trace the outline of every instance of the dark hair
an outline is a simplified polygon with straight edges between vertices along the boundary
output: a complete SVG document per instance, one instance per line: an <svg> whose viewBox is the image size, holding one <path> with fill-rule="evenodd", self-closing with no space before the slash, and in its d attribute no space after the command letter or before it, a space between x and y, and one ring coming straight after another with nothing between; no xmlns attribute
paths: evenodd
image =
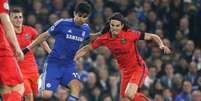
<svg viewBox="0 0 201 101"><path fill-rule="evenodd" d="M89 14L91 13L91 5L86 2L82 2L84 3L80 3L77 7L76 6L75 13L79 13L84 14L84 13Z"/></svg>
<svg viewBox="0 0 201 101"><path fill-rule="evenodd" d="M110 31L110 21L113 20L117 20L121 22L123 25L124 23L124 26L122 30L127 31L129 28L128 24L126 20L122 14L118 12L115 13L109 18L104 27L102 31L100 32L103 34Z"/></svg>
<svg viewBox="0 0 201 101"><path fill-rule="evenodd" d="M21 7L15 6L8 11L11 13L23 13L23 9Z"/></svg>

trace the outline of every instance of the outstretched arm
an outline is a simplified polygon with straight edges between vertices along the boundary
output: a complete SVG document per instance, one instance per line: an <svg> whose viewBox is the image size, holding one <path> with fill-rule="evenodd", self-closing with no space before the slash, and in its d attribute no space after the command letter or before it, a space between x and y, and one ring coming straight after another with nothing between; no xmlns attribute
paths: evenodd
<svg viewBox="0 0 201 101"><path fill-rule="evenodd" d="M159 46L159 48L163 50L165 54L170 54L171 52L171 50L165 45L164 44L160 37L158 35L150 33L145 33L144 38L146 40L154 40Z"/></svg>
<svg viewBox="0 0 201 101"><path fill-rule="evenodd" d="M40 45L41 47L45 49L48 54L52 51L51 50L47 42L48 41L43 41Z"/></svg>
<svg viewBox="0 0 201 101"><path fill-rule="evenodd" d="M93 49L89 43L88 45L86 45L79 49L76 53L74 59L75 61L79 61L80 58L88 54L90 51L91 50Z"/></svg>
<svg viewBox="0 0 201 101"><path fill-rule="evenodd" d="M99 36L100 36L100 32L96 33L91 33L89 38L84 41L80 46L81 47L82 47L89 44L89 43L93 41Z"/></svg>
<svg viewBox="0 0 201 101"><path fill-rule="evenodd" d="M102 45L103 41L97 37L101 34L99 33L93 33L91 34L90 35L90 40L87 42L89 43L87 43L77 51L75 55L74 60L77 61L82 57L88 54L90 51L91 50L95 48L97 48ZM93 43L93 48L92 46Z"/></svg>
<svg viewBox="0 0 201 101"><path fill-rule="evenodd" d="M48 38L49 35L47 31L41 34L29 45L25 48L23 49L23 53L26 54L28 52L30 52L28 51L37 45L41 43Z"/></svg>
<svg viewBox="0 0 201 101"><path fill-rule="evenodd" d="M90 41L94 41L97 37L101 35L101 32L96 32L98 33L91 33L90 36Z"/></svg>

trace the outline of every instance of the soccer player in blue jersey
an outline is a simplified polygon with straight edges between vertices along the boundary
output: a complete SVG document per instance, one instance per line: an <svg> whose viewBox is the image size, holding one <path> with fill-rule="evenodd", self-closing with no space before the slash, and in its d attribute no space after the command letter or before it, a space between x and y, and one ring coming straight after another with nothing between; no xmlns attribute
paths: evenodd
<svg viewBox="0 0 201 101"><path fill-rule="evenodd" d="M68 101L77 101L79 97L80 89L80 83L79 79L80 77L78 73L76 71L76 64L74 60L73 59L75 54L80 47L80 46L85 40L89 39L90 34L89 36L90 30L89 25L85 23L87 20L91 12L91 7L88 3L84 2L85 3L80 3L76 8L74 12L74 18L70 19L60 19L45 32L39 35L30 45L26 47L23 51L25 54L31 49L38 44L42 42L47 39L48 36L53 36L55 39L55 43L53 48L51 52L48 56L47 60L45 64L45 70L43 74L42 81L42 86L39 92L41 92L41 97L46 98L50 98L56 90L59 84L60 85L70 88L71 92L68 98Z"/></svg>

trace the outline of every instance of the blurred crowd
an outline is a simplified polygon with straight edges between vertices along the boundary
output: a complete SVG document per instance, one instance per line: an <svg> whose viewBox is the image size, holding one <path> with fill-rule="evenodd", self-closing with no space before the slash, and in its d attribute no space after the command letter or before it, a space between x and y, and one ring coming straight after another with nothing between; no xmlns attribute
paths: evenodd
<svg viewBox="0 0 201 101"><path fill-rule="evenodd" d="M149 69L149 77L146 78L144 86L140 89L144 94L155 101L201 101L201 26L201 0L10 0L11 7L16 5L24 8L25 24L35 27L39 33L45 31L57 20L61 18L72 18L74 7L80 3L85 1L90 3L94 8L89 20L89 24L91 28L91 32L97 32L101 30L108 17L109 17L115 12L121 12L125 17L132 28L144 32L148 32L158 34L163 39L164 43L172 49L172 55L164 55L155 43L151 41L146 42L142 40L138 41L139 47L138 46L139 51L146 62ZM101 48L94 50L87 56L82 59L80 63L77 63L78 72L81 76L82 86L80 101L119 101L119 95L120 75L118 71L118 66L115 59L114 60L109 50L102 46ZM47 53L39 46L35 48L35 55L39 68L40 72L42 72L44 63ZM68 90L60 86L55 94L55 99L61 99L59 100L65 99L68 94ZM54 39L50 37L47 40L51 48L54 43Z"/></svg>

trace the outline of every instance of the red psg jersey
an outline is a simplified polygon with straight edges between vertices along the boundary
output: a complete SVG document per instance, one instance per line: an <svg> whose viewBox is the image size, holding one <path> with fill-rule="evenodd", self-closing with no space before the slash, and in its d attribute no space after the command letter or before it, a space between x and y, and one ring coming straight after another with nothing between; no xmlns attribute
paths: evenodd
<svg viewBox="0 0 201 101"><path fill-rule="evenodd" d="M33 28L29 26L23 26L22 28L22 32L20 33L16 33L17 38L20 46L21 48L22 49L29 45L36 37L37 35L37 31ZM24 58L24 60L19 62L19 65L21 69L22 73L27 73L34 72L38 71L36 62L35 61L34 55L32 50L26 54Z"/></svg>
<svg viewBox="0 0 201 101"><path fill-rule="evenodd" d="M112 38L111 34L108 32L99 37L93 42L92 43L92 47L94 48L98 48L98 47L103 45L107 47L112 53L113 56L117 59L119 66L120 69L126 68L127 67L140 66L144 64L144 62L139 53L138 54L137 46L135 44L136 41L139 40L141 33L138 31L134 31L130 30L126 32L122 31L119 34L116 38Z"/></svg>
<svg viewBox="0 0 201 101"><path fill-rule="evenodd" d="M14 55L11 49L8 41L5 34L5 29L4 31L1 21L0 24L0 57L3 56L13 56ZM9 8L8 3L8 1L6 0L0 0L0 13L8 13Z"/></svg>

